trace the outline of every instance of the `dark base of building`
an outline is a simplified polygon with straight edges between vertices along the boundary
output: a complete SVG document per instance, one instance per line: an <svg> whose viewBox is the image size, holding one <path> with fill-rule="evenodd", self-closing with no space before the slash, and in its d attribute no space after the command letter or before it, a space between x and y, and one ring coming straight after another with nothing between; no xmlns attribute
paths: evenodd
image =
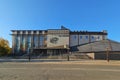
<svg viewBox="0 0 120 80"><path fill-rule="evenodd" d="M68 54L68 50L66 49L34 49L32 54L35 54L43 56L50 56L59 55Z"/></svg>
<svg viewBox="0 0 120 80"><path fill-rule="evenodd" d="M18 53L13 53L13 56L21 56L25 55L38 56L48 56L61 55L68 54L68 49L34 49L32 50L28 51L30 52L25 51L27 52L23 51L25 52L21 51Z"/></svg>

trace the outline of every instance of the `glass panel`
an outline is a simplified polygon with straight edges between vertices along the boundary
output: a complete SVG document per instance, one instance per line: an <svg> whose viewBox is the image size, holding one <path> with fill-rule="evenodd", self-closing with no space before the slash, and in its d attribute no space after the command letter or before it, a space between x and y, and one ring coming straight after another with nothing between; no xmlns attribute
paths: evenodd
<svg viewBox="0 0 120 80"><path fill-rule="evenodd" d="M22 40L21 45L21 50L24 51L25 51L25 36L23 34L22 38L21 42Z"/></svg>
<svg viewBox="0 0 120 80"><path fill-rule="evenodd" d="M44 36L41 35L40 38L40 45L39 43L40 47L43 47L44 43Z"/></svg>
<svg viewBox="0 0 120 80"><path fill-rule="evenodd" d="M35 34L34 39L33 47L37 48L38 46L38 36L36 35Z"/></svg>
<svg viewBox="0 0 120 80"><path fill-rule="evenodd" d="M18 36L20 35L16 36L15 41L16 39L16 52L18 53L20 50L20 36Z"/></svg>
<svg viewBox="0 0 120 80"><path fill-rule="evenodd" d="M28 34L26 46L27 48L27 53L31 47L31 36L29 35Z"/></svg>

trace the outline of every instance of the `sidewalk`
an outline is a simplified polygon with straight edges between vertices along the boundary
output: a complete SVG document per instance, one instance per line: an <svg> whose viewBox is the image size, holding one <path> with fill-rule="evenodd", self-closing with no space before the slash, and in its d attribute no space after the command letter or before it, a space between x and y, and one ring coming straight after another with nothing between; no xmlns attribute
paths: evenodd
<svg viewBox="0 0 120 80"><path fill-rule="evenodd" d="M79 61L75 61L75 60L74 61L60 61L60 62L50 62L48 61L48 62L43 62L43 63L36 62L35 64L82 64L82 65L115 65L116 66L117 65L117 66L120 66L120 61L117 60L112 60L108 62L106 60L79 60ZM34 64L34 63L33 64Z"/></svg>
<svg viewBox="0 0 120 80"><path fill-rule="evenodd" d="M18 63L20 63L18 62L25 64L23 63L30 64L77 64L90 65L116 65L120 66L120 60L110 60L108 63L107 60L84 60L86 59L72 60L68 61L65 59L32 59L31 58L30 63L28 59L0 59L0 62L8 62L12 63L10 62L15 63L13 62Z"/></svg>

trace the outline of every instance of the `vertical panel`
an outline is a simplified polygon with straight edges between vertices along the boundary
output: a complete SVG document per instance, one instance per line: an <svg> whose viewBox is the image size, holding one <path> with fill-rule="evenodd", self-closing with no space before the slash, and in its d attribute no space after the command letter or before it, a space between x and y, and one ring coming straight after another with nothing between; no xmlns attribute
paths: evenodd
<svg viewBox="0 0 120 80"><path fill-rule="evenodd" d="M31 35L28 35L27 40L26 47L28 53L29 49L31 49Z"/></svg>
<svg viewBox="0 0 120 80"><path fill-rule="evenodd" d="M15 41L16 39L16 48L15 50L18 54L20 50L20 35L17 35Z"/></svg>
<svg viewBox="0 0 120 80"><path fill-rule="evenodd" d="M39 46L42 47L43 47L44 43L44 36L42 35L40 35L40 42Z"/></svg>
<svg viewBox="0 0 120 80"><path fill-rule="evenodd" d="M38 36L36 35L34 35L33 42L33 47L36 48L38 47Z"/></svg>
<svg viewBox="0 0 120 80"><path fill-rule="evenodd" d="M25 35L22 35L21 44L21 49L24 53L25 51Z"/></svg>
<svg viewBox="0 0 120 80"><path fill-rule="evenodd" d="M13 35L12 36L12 52L14 55L15 51L16 44L15 41L16 41L15 38L17 36Z"/></svg>

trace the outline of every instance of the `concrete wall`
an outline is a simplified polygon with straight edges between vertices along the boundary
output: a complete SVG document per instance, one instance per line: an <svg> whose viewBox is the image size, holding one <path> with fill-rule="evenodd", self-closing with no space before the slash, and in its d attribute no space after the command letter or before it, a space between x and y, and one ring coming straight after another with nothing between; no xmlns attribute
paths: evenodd
<svg viewBox="0 0 120 80"><path fill-rule="evenodd" d="M90 35L90 42L99 41L99 40L103 40L103 35Z"/></svg>
<svg viewBox="0 0 120 80"><path fill-rule="evenodd" d="M87 56L91 59L95 59L95 53L86 53Z"/></svg>
<svg viewBox="0 0 120 80"><path fill-rule="evenodd" d="M47 47L53 47L57 46L68 45L69 47L69 36L64 37L66 36L61 36L63 35L65 34L63 34L60 36L59 34L55 34L57 35L54 34L52 35L47 35ZM58 39L54 42L54 40L52 43L52 39L56 39L54 38Z"/></svg>
<svg viewBox="0 0 120 80"><path fill-rule="evenodd" d="M78 35L70 35L70 47L73 46L79 45L78 44Z"/></svg>
<svg viewBox="0 0 120 80"><path fill-rule="evenodd" d="M109 55L109 59L112 60L120 60L120 52L110 52ZM106 52L102 52L100 53L95 53L95 59L106 60Z"/></svg>
<svg viewBox="0 0 120 80"><path fill-rule="evenodd" d="M89 35L83 35L79 35L79 45L87 43L89 43ZM82 38L80 37L82 36Z"/></svg>
<svg viewBox="0 0 120 80"><path fill-rule="evenodd" d="M107 38L105 35L81 35L75 34L71 34L70 37L70 47L79 45L87 43L96 41L103 40Z"/></svg>

